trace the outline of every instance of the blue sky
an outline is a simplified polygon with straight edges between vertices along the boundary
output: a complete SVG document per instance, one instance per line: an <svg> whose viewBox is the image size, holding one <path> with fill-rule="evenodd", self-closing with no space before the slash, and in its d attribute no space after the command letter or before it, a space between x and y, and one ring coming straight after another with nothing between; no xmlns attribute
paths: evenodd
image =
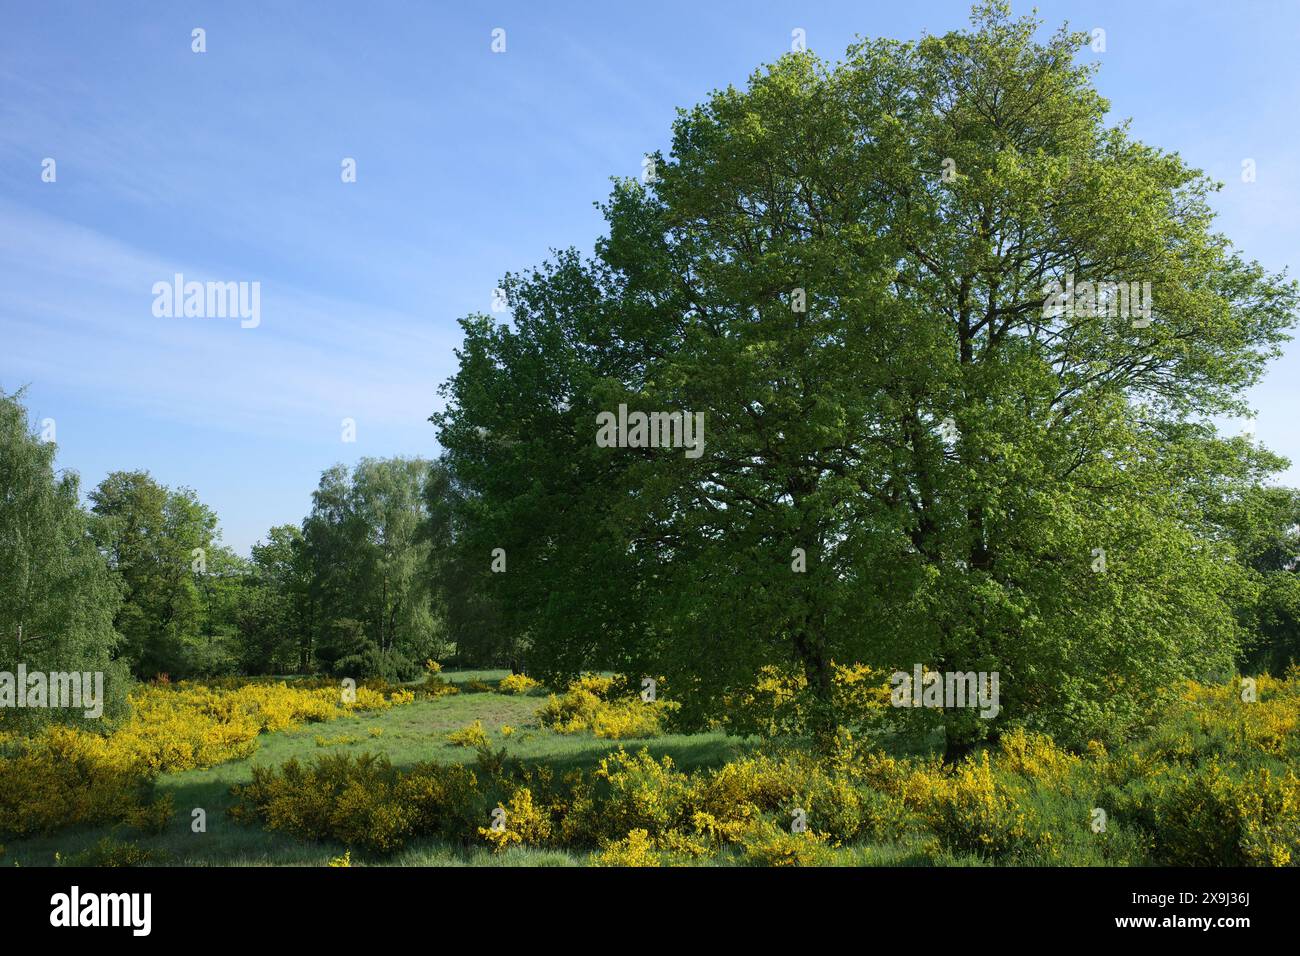
<svg viewBox="0 0 1300 956"><path fill-rule="evenodd" d="M436 386L453 371L459 316L489 308L500 275L538 263L555 247L590 249L602 226L592 203L607 197L610 176L637 176L645 152L667 148L674 113L785 53L796 27L822 57L838 58L856 35L910 38L960 27L969 17L969 2L485 3L85 2L3 5L0 29L0 389L27 385L32 417L56 421L60 466L80 472L84 491L115 469L145 468L166 485L189 485L220 515L225 542L243 553L274 524L301 520L322 468L368 455L437 455L429 414L439 407ZM1036 4L1048 23L1107 30L1098 86L1141 139L1174 151L1226 184L1216 199L1222 231L1271 269L1300 264L1297 43L1300 3L1047 2ZM152 285L178 272L188 279L261 282L261 324L154 317ZM1259 440L1300 463L1300 350L1294 344L1254 394ZM343 157L357 160L357 183L339 180ZM206 29L207 53L191 53L191 30ZM506 53L491 52L491 31L506 30ZM1257 181L1240 182L1244 158L1256 160ZM342 442L341 419L356 420L356 442ZM45 157L57 162L57 182L40 180Z"/></svg>

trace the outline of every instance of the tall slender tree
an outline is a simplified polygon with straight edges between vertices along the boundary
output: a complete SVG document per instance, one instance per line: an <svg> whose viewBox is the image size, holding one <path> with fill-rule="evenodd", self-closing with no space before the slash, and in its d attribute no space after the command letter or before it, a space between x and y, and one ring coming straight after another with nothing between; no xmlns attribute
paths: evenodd
<svg viewBox="0 0 1300 956"><path fill-rule="evenodd" d="M29 672L100 672L104 678L106 717L122 712L130 675L110 659L120 640L112 622L122 599L117 585L89 533L87 517L78 501L77 474L55 471L56 444L42 440L30 427L21 394L0 394L0 670L16 676L20 663ZM11 727L53 719L75 721L84 718L84 711L45 708L25 709L0 709L0 725Z"/></svg>

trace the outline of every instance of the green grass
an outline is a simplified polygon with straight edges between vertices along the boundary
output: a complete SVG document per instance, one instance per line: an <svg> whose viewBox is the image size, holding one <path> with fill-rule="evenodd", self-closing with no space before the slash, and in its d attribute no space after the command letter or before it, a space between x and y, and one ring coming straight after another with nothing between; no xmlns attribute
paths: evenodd
<svg viewBox="0 0 1300 956"><path fill-rule="evenodd" d="M150 854L150 861L163 865L240 865L319 866L344 852L342 845L307 842L258 828L238 825L225 814L233 803L229 788L251 780L253 766L277 766L295 757L305 763L326 752L383 753L399 768L424 761L471 762L476 751L450 743L445 734L480 719L496 750L504 748L510 757L547 764L559 773L579 767L588 768L621 744L631 750L645 747L657 757L668 755L684 770L721 765L747 748L745 742L723 734L665 735L649 739L605 740L586 734L562 735L539 726L534 714L546 698L544 693L520 696L481 692L424 699L376 713L346 717L262 736L252 757L203 769L163 775L157 780L157 794L171 793L176 811L164 832L151 836L105 826L74 828L46 837L32 837L7 843L0 865L45 866L74 862L108 836L133 843ZM517 849L498 855L484 847L468 850L432 841L417 841L389 859L368 861L353 853L353 864L378 863L403 866L456 865L583 865L585 856L557 851ZM449 682L461 685L473 679L494 684L509 671L462 671L443 674ZM206 811L206 833L194 833L190 825L195 807ZM499 733L503 723L515 729L508 738ZM352 742L330 743L341 738L352 738Z"/></svg>

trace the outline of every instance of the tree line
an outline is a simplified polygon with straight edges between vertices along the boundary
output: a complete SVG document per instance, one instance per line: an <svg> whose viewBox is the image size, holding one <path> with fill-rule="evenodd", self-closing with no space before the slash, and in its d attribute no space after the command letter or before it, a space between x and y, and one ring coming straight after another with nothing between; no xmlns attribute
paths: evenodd
<svg viewBox="0 0 1300 956"><path fill-rule="evenodd" d="M210 678L219 676L312 673L405 680L419 676L427 659L444 659L457 652L455 632L462 632L461 658L471 663L509 663L511 655L487 642L477 642L469 613L475 604L439 584L462 579L450 572L446 495L451 487L442 464L421 458L365 458L350 469L339 464L323 472L308 514L299 524L275 525L244 557L222 543L218 516L192 489L167 487L144 471L114 471L81 497L78 475L55 469L56 448L31 426L21 393L0 394L0 670L14 671L21 660L29 670L107 670L124 686L127 678Z"/></svg>

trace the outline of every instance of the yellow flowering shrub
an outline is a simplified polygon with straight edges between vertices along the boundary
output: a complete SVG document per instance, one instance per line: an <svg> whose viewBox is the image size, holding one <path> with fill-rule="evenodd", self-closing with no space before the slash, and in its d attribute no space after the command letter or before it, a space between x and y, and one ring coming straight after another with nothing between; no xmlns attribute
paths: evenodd
<svg viewBox="0 0 1300 956"><path fill-rule="evenodd" d="M599 790L598 797L591 806L594 811L586 820L585 832L597 840L618 838L639 827L653 834L662 834L685 820L691 779L676 769L671 758L665 755L659 762L644 747L634 755L621 748L602 758L592 775Z"/></svg>
<svg viewBox="0 0 1300 956"><path fill-rule="evenodd" d="M551 836L551 821L548 812L534 802L532 791L527 788L521 787L514 790L509 802L503 805L498 804L498 809L504 811L500 826L479 827L478 832L498 853L514 845L535 846L545 846Z"/></svg>
<svg viewBox="0 0 1300 956"><path fill-rule="evenodd" d="M749 865L780 867L820 865L830 860L825 836L810 829L802 832L792 832L767 821L761 821L748 829L741 838L745 860Z"/></svg>
<svg viewBox="0 0 1300 956"><path fill-rule="evenodd" d="M608 739L647 738L662 734L665 718L680 709L676 702L663 700L643 701L639 695L618 696L619 684L613 678L597 675L585 675L570 684L563 695L550 695L537 714L540 724L562 734L572 734L587 731L598 737Z"/></svg>
<svg viewBox="0 0 1300 956"><path fill-rule="evenodd" d="M938 774L922 769L913 773L918 785L911 793L926 821L945 844L954 849L998 857L1033 846L1036 833L1031 815L1020 800L1020 793L995 773L987 752L977 758L966 760L951 773Z"/></svg>
<svg viewBox="0 0 1300 956"><path fill-rule="evenodd" d="M356 846L380 853L387 853L402 847L413 834L415 813L413 809L395 799L395 785L389 781L354 779L345 784L332 798L329 820L329 834L348 846Z"/></svg>
<svg viewBox="0 0 1300 956"><path fill-rule="evenodd" d="M662 731L661 716L676 705L670 702L645 703L638 700L603 704L591 718L589 728L595 737L607 739L647 738L659 735Z"/></svg>
<svg viewBox="0 0 1300 956"><path fill-rule="evenodd" d="M898 814L885 814L883 801L873 817L868 813L867 799L849 777L831 772L828 766L804 754L788 754L778 758L762 753L735 760L697 779L692 794L692 803L699 811L693 822L699 831L726 842L737 842L747 827L760 817L774 815L783 823L788 823L795 809L801 809L814 827L838 840L848 840L856 836L868 820L875 828L886 829Z"/></svg>
<svg viewBox="0 0 1300 956"><path fill-rule="evenodd" d="M1182 732L1169 735L1160 741L1166 754L1172 757L1187 757L1196 752L1217 749L1208 742L1218 739L1224 740L1232 751L1254 751L1282 759L1300 759L1300 672L1293 669L1284 680L1266 674L1210 685L1186 682L1177 698L1178 704L1163 722ZM1252 683L1253 699L1248 699L1247 679Z"/></svg>
<svg viewBox="0 0 1300 956"><path fill-rule="evenodd" d="M1177 776L1158 788L1154 829L1160 861L1174 866L1285 866L1300 862L1300 780L1292 770L1280 776L1264 768L1233 778L1216 760L1197 772Z"/></svg>
<svg viewBox="0 0 1300 956"><path fill-rule="evenodd" d="M121 841L111 837L103 837L93 846L69 859L68 863L73 866L86 867L129 867L142 866L154 861L154 853L130 841Z"/></svg>
<svg viewBox="0 0 1300 956"><path fill-rule="evenodd" d="M1052 789L1066 789L1070 778L1083 764L1080 758L1056 746L1049 736L1027 732L1021 728L1016 728L1001 737L996 764L998 768L1028 778Z"/></svg>
<svg viewBox="0 0 1300 956"><path fill-rule="evenodd" d="M693 805L713 820L724 822L749 821L764 813L779 811L794 806L801 771L787 762L761 753L729 763L707 774L696 786L693 793Z"/></svg>
<svg viewBox="0 0 1300 956"><path fill-rule="evenodd" d="M661 837L659 841L670 862L675 864L688 863L712 855L715 849L714 841L697 825L695 833L688 833L676 828L666 831Z"/></svg>
<svg viewBox="0 0 1300 956"><path fill-rule="evenodd" d="M438 662L431 660L425 660L425 680L420 686L421 693L428 697L435 697L458 694L460 692L458 687L446 681L442 676L442 667Z"/></svg>
<svg viewBox="0 0 1300 956"><path fill-rule="evenodd" d="M118 822L146 799L149 779L148 770L113 748L108 737L52 724L32 740L23 742L15 754L0 758L0 832L21 836L34 833L48 833L76 823Z"/></svg>
<svg viewBox="0 0 1300 956"><path fill-rule="evenodd" d="M309 766L292 759L279 768L254 766L250 783L231 788L236 801L230 816L242 823L259 822L270 829L313 840L329 839L376 853L390 853L404 846L412 837L437 834L457 840L468 839L483 813L477 778L471 769L455 765L418 764L406 771L395 770L386 756L334 754L320 756Z"/></svg>
<svg viewBox="0 0 1300 956"><path fill-rule="evenodd" d="M551 695L537 712L537 717L540 724L562 734L578 733L589 729L595 713L605 704L600 698L586 690L570 688L563 696Z"/></svg>
<svg viewBox="0 0 1300 956"><path fill-rule="evenodd" d="M615 686L615 679L609 676L594 674L586 674L579 677L568 686L567 690L584 691L602 699L606 699L613 693Z"/></svg>
<svg viewBox="0 0 1300 956"><path fill-rule="evenodd" d="M637 828L628 832L625 838L608 843L595 860L597 866L623 867L659 867L661 863L654 841L645 829Z"/></svg>
<svg viewBox="0 0 1300 956"><path fill-rule="evenodd" d="M741 733L756 733L767 737L802 733L808 728L811 711L807 677L797 669L766 665L760 669L754 684L740 693L728 695L726 724ZM833 663L831 709L840 725L860 727L872 724L891 713L889 674L859 663L847 664Z"/></svg>
<svg viewBox="0 0 1300 956"><path fill-rule="evenodd" d="M457 746L474 748L489 747L491 742L489 737L480 720L476 719L473 723L455 731L450 732L446 735L446 739Z"/></svg>
<svg viewBox="0 0 1300 956"><path fill-rule="evenodd" d="M499 681L498 688L500 692L515 695L524 695L541 686L540 682L522 673L513 673Z"/></svg>

